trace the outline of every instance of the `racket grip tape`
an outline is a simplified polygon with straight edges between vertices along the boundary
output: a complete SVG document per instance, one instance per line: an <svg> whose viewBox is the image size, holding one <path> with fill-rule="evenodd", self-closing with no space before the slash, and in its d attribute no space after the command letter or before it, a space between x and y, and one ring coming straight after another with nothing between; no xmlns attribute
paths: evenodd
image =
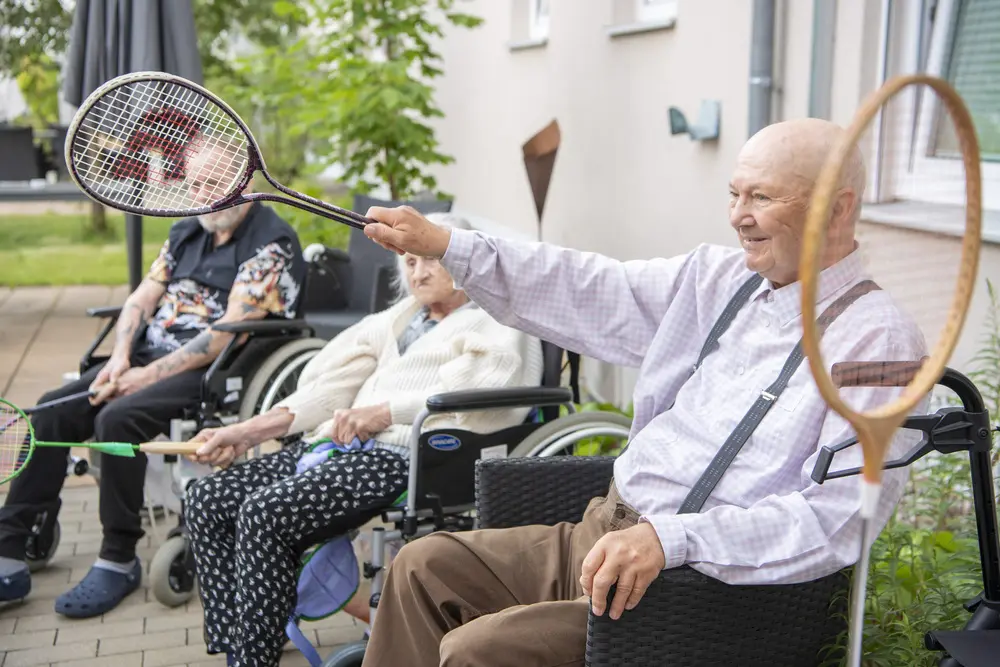
<svg viewBox="0 0 1000 667"><path fill-rule="evenodd" d="M153 441L140 444L139 450L148 454L164 454L185 455L194 454L203 443L191 442L177 442Z"/></svg>
<svg viewBox="0 0 1000 667"><path fill-rule="evenodd" d="M860 515L863 520L870 520L874 518L877 510L882 486L880 482L871 482L862 475L859 476L860 488Z"/></svg>

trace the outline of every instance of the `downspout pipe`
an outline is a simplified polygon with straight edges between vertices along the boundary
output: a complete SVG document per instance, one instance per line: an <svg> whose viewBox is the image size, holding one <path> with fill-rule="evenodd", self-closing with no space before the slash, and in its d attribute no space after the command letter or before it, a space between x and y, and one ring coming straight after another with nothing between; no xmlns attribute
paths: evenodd
<svg viewBox="0 0 1000 667"><path fill-rule="evenodd" d="M831 119L833 67L837 10L837 0L813 0L812 52L808 116L828 120Z"/></svg>
<svg viewBox="0 0 1000 667"><path fill-rule="evenodd" d="M752 28L749 85L749 106L748 128L750 137L772 122L772 95L774 87L774 44L776 13L775 8L776 0L754 0L752 12Z"/></svg>

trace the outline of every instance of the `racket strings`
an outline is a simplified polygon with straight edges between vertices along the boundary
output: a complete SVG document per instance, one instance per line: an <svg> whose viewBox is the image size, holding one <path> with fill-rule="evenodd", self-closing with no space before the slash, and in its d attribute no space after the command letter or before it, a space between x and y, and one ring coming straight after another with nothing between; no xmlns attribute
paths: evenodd
<svg viewBox="0 0 1000 667"><path fill-rule="evenodd" d="M122 85L98 100L82 119L73 144L74 162L83 185L113 203L148 209L178 210L202 207L222 199L231 194L248 165L248 139L236 122L217 105L196 91L170 82L141 81Z"/></svg>
<svg viewBox="0 0 1000 667"><path fill-rule="evenodd" d="M14 477L27 462L31 452L31 431L25 416L11 406L4 404L0 404L0 483Z"/></svg>

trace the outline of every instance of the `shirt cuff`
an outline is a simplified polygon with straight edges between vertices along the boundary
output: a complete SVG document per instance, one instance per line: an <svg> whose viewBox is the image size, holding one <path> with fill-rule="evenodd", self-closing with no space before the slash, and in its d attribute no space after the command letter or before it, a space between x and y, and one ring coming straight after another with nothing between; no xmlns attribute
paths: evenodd
<svg viewBox="0 0 1000 667"><path fill-rule="evenodd" d="M664 569L676 568L684 564L687 556L687 541L686 532L682 522L676 515L662 515L658 516L641 516L638 522L652 525L660 541L665 561Z"/></svg>
<svg viewBox="0 0 1000 667"><path fill-rule="evenodd" d="M474 247L475 231L452 228L448 247L441 259L441 265L446 269L453 279L456 288L460 289L467 276Z"/></svg>

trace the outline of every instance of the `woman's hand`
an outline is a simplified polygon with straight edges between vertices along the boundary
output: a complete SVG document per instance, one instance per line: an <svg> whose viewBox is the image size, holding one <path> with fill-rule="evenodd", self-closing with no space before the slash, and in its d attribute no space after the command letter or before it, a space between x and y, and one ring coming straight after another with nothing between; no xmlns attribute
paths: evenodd
<svg viewBox="0 0 1000 667"><path fill-rule="evenodd" d="M339 444L345 445L350 443L356 435L362 442L366 441L387 428L392 424L391 414L388 402L379 405L335 411L333 417L319 434L322 438L327 436Z"/></svg>
<svg viewBox="0 0 1000 667"><path fill-rule="evenodd" d="M191 439L191 443L202 443L195 454L188 456L190 460L199 463L222 467L227 467L239 456L243 454L258 443L254 442L241 424L234 424L226 427L204 429Z"/></svg>

